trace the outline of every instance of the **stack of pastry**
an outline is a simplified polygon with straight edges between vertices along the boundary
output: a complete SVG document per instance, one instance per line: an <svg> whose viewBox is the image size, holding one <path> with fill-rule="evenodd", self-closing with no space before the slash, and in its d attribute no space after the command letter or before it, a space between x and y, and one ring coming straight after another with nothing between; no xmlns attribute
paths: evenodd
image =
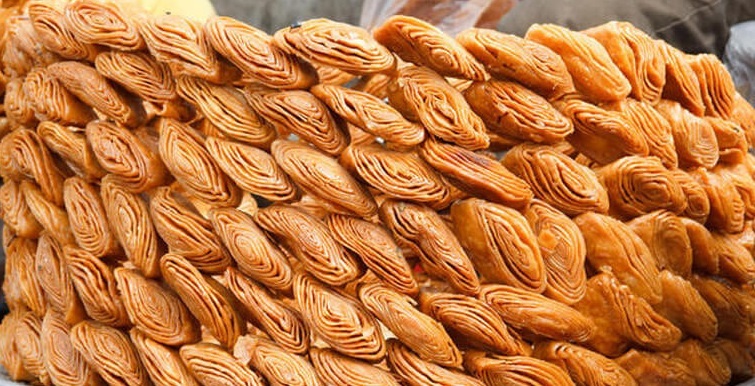
<svg viewBox="0 0 755 386"><path fill-rule="evenodd" d="M49 385L145 384L198 385L570 385L716 385L751 378L755 373L755 228L755 158L748 153L755 139L755 110L737 94L729 74L714 56L685 54L623 22L613 22L579 32L552 25L533 25L524 38L473 28L453 38L421 20L397 15L372 31L324 19L305 21L270 35L228 17L214 17L202 23L174 15L149 15L118 2L36 0L2 10L2 116L0 120L0 204L6 261L3 288L11 313L0 323L0 363L13 379Z"/></svg>

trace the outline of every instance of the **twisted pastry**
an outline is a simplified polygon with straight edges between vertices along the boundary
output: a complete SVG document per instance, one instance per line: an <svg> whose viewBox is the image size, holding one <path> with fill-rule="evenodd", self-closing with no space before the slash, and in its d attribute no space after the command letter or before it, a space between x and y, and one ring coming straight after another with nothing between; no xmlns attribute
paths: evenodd
<svg viewBox="0 0 755 386"><path fill-rule="evenodd" d="M58 314L61 319L67 323L74 324L86 318L86 312L71 279L71 275L65 262L63 248L58 241L47 233L42 233L39 238L34 261L38 280L47 301L47 308Z"/></svg>
<svg viewBox="0 0 755 386"><path fill-rule="evenodd" d="M566 372L575 383L582 385L621 385L636 386L637 384L631 374L614 361L598 353L580 346L565 342L549 341L535 343L533 356L538 359L546 361L557 366Z"/></svg>
<svg viewBox="0 0 755 386"><path fill-rule="evenodd" d="M251 386L260 386L265 385L265 381L255 372L248 367L244 365L221 347L211 343L198 343L191 345L184 345L180 350L180 357L192 375L200 384L207 385L228 385Z"/></svg>
<svg viewBox="0 0 755 386"><path fill-rule="evenodd" d="M57 79L53 78L47 68L40 68L38 67L31 70L27 75L23 84L24 94L28 97L37 117L44 123L48 121L53 121L68 125L83 126L87 123L95 118L94 112L85 104L76 98L69 92L63 86Z"/></svg>
<svg viewBox="0 0 755 386"><path fill-rule="evenodd" d="M95 154L90 145L87 144L86 136L81 128L70 126L64 126L51 121L43 121L37 127L37 134L47 147L51 151L59 155L70 169L77 175L90 182L96 181L108 174L99 164Z"/></svg>
<svg viewBox="0 0 755 386"><path fill-rule="evenodd" d="M199 386L199 384L189 372L179 356L178 352L161 344L156 342L148 337L137 329L130 329L129 335L141 362L150 378L155 384L173 386Z"/></svg>
<svg viewBox="0 0 755 386"><path fill-rule="evenodd" d="M104 385L105 383L96 370L90 366L79 351L73 345L69 334L70 326L63 320L62 316L49 310L42 321L40 333L40 343L45 367L53 384L62 385L78 385L95 386Z"/></svg>
<svg viewBox="0 0 755 386"><path fill-rule="evenodd" d="M13 180L5 180L2 186L0 186L0 215L4 225L16 235L20 237L33 239L39 237L43 229L39 222L36 219L26 203L24 195L18 183Z"/></svg>
<svg viewBox="0 0 755 386"><path fill-rule="evenodd" d="M557 366L539 359L523 356L504 357L500 356L492 356L480 351L471 351L465 354L464 363L465 368L473 375L487 384L496 384L510 382L517 384L570 385L574 384L566 372Z"/></svg>
<svg viewBox="0 0 755 386"><path fill-rule="evenodd" d="M127 313L131 322L135 325L134 330L145 337L158 343L170 346L177 346L197 342L200 338L200 326L177 295L161 286L158 282L150 280L141 275L138 271L121 267L114 270L114 277Z"/></svg>
<svg viewBox="0 0 755 386"><path fill-rule="evenodd" d="M441 366L421 359L408 348L394 338L387 341L387 361L390 368L407 384L411 386L428 386L442 384L461 386L481 386L485 385L482 381L458 371L447 369Z"/></svg>
<svg viewBox="0 0 755 386"><path fill-rule="evenodd" d="M264 376L270 386L322 386L311 363L303 357L289 352L277 344L264 338L245 335L240 338L234 348L234 356L257 371Z"/></svg>
<svg viewBox="0 0 755 386"><path fill-rule="evenodd" d="M111 230L99 190L79 177L67 178L64 184L64 202L73 235L79 247L99 258L106 256L119 255L122 251L115 236Z"/></svg>
<svg viewBox="0 0 755 386"><path fill-rule="evenodd" d="M77 60L93 61L100 49L97 45L84 43L76 37L71 29L66 22L64 15L64 4L45 0L33 0L26 2L27 12L37 35L44 47L66 59Z"/></svg>
<svg viewBox="0 0 755 386"><path fill-rule="evenodd" d="M325 384L340 385L345 384L357 386L381 385L390 386L399 386L399 384L392 374L368 363L339 354L331 349L311 348L309 352L309 358L315 369L317 375Z"/></svg>

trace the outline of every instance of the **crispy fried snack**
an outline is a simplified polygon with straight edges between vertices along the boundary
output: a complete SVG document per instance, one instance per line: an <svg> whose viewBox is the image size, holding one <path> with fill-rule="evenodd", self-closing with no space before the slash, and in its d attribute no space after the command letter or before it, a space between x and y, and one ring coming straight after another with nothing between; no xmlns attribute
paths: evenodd
<svg viewBox="0 0 755 386"><path fill-rule="evenodd" d="M286 138L291 133L310 143L331 157L337 157L348 144L348 138L344 132L341 124L331 113L327 106L310 92L302 90L274 91L267 90L259 91L247 87L245 95L250 105L261 116L263 121L274 128L281 138Z"/></svg>
<svg viewBox="0 0 755 386"><path fill-rule="evenodd" d="M197 320L225 347L232 348L239 336L245 334L246 326L242 317L236 300L230 292L213 278L204 275L198 270L186 259L176 254L167 253L160 260L160 267L164 280L178 295Z"/></svg>
<svg viewBox="0 0 755 386"><path fill-rule="evenodd" d="M716 316L705 300L689 281L664 269L660 275L660 279L663 291L663 298L661 302L654 306L655 310L666 318L688 335L709 343L718 335L718 322Z"/></svg>
<svg viewBox="0 0 755 386"><path fill-rule="evenodd" d="M135 326L134 330L144 337L164 345L177 346L197 342L200 338L200 325L177 295L164 287L158 282L150 280L141 275L138 271L121 267L114 270L114 276L124 305L130 320Z"/></svg>
<svg viewBox="0 0 755 386"><path fill-rule="evenodd" d="M376 319L356 300L329 289L316 280L306 275L299 275L294 281L293 291L295 300L309 329L333 349L348 356L372 362L379 362L385 356L386 346L382 333Z"/></svg>
<svg viewBox="0 0 755 386"><path fill-rule="evenodd" d="M68 125L84 126L96 117L91 108L72 95L57 79L53 78L47 68L36 67L27 74L23 84L24 93L33 107L36 117L43 123L54 123L49 121L53 121Z"/></svg>
<svg viewBox="0 0 755 386"><path fill-rule="evenodd" d="M208 19L204 24L203 30L206 37L217 52L231 62L241 70L245 76L256 82L272 88L285 89L305 89L317 83L317 75L314 69L306 62L286 53L278 47L272 44L273 40L271 36L260 30L235 19L215 16Z"/></svg>
<svg viewBox="0 0 755 386"><path fill-rule="evenodd" d="M263 378L255 372L235 358L228 352L216 344L202 342L196 344L183 346L180 350L180 357L193 377L202 385L228 385L251 386L261 386L266 384Z"/></svg>
<svg viewBox="0 0 755 386"><path fill-rule="evenodd" d="M129 335L143 366L153 383L160 385L175 386L199 386L199 384L192 376L182 361L177 351L167 347L151 339L139 330L135 328L129 331Z"/></svg>
<svg viewBox="0 0 755 386"><path fill-rule="evenodd" d="M477 150L487 148L489 144L489 139L485 133L485 125L481 118L475 114L461 93L446 82L444 78L426 67L407 66L399 69L395 80L389 87L389 98L391 105L411 120L420 122L429 133L444 141L450 142L471 150Z"/></svg>
<svg viewBox="0 0 755 386"><path fill-rule="evenodd" d="M39 224L62 244L75 244L75 240L72 234L68 218L65 211L50 201L45 198L44 194L37 185L30 181L26 180L21 182L20 188L23 194L29 209Z"/></svg>
<svg viewBox="0 0 755 386"><path fill-rule="evenodd" d="M77 323L86 317L86 312L80 300L73 284L69 270L65 262L63 248L60 243L47 233L42 233L39 238L34 261L37 277L47 302L47 308L57 313L66 323L73 324Z"/></svg>
<svg viewBox="0 0 755 386"><path fill-rule="evenodd" d="M86 44L92 44L103 45L120 51L139 51L147 47L140 34L135 19L136 13L126 8L128 3L122 3L111 1L85 0L76 0L67 3L65 7L65 24L70 30L76 39Z"/></svg>
<svg viewBox="0 0 755 386"><path fill-rule="evenodd" d="M26 203L25 197L18 183L13 180L5 180L2 186L0 186L0 215L5 226L9 229L16 235L23 238L38 238L43 229L42 226L36 219Z"/></svg>
<svg viewBox="0 0 755 386"><path fill-rule="evenodd" d="M488 76L482 64L479 62L456 41L431 24L410 16L396 15L389 18L380 26L373 30L373 37L405 61L427 67L443 76L469 79L477 81L484 81Z"/></svg>
<svg viewBox="0 0 755 386"><path fill-rule="evenodd" d="M4 97L3 103L5 114L8 118L11 124L24 126L33 127L37 124L38 120L35 114L35 105L37 102L33 99L35 95L30 95L23 86L24 82L24 78L13 78L5 84Z"/></svg>
<svg viewBox="0 0 755 386"><path fill-rule="evenodd" d="M105 381L111 384L140 385L150 385L151 383L147 373L139 359L135 348L126 334L114 328L93 321L84 321L70 328L70 339L74 348L80 352L89 365L99 373Z"/></svg>
<svg viewBox="0 0 755 386"><path fill-rule="evenodd" d="M23 316L23 311L13 311L3 317L0 326L0 363L9 376L12 380L21 382L26 381L34 381L35 377L25 367L16 343L16 336L15 332Z"/></svg>
<svg viewBox="0 0 755 386"><path fill-rule="evenodd" d="M752 148L755 144L755 108L745 99L739 93L735 93L734 104L730 120L734 122L742 128L746 133L747 140L750 148Z"/></svg>
<svg viewBox="0 0 755 386"><path fill-rule="evenodd" d="M9 310L24 312L28 308L37 316L41 318L45 314L47 307L44 290L40 282L35 265L35 260L38 243L32 239L15 238L5 247L8 281L3 283L3 292L7 294Z"/></svg>
<svg viewBox="0 0 755 386"><path fill-rule="evenodd" d="M678 102L693 114L697 116L703 116L705 112L706 107L703 101L700 84L697 76L684 53L671 45L661 40L657 40L658 48L663 57L666 67L666 82L661 97Z"/></svg>
<svg viewBox="0 0 755 386"><path fill-rule="evenodd" d="M573 306L597 327L591 338L586 342L587 346L604 355L614 357L623 354L631 343L654 351L668 351L677 346L683 333L668 320L653 310L651 306L643 299L635 295L629 287L620 283L610 272L602 272L588 279L586 296Z"/></svg>
<svg viewBox="0 0 755 386"><path fill-rule="evenodd" d="M34 180L38 185L44 199L57 206L63 206L63 183L64 177L55 164L49 151L35 131L22 128L18 128L1 139L0 146L0 160L0 170L5 179L13 179L19 181L24 177Z"/></svg>
<svg viewBox="0 0 755 386"><path fill-rule="evenodd" d="M42 321L40 333L40 342L44 364L52 382L59 385L71 385L94 386L104 385L105 383L96 370L89 365L82 355L73 345L69 335L70 325L66 323L60 315L52 311L48 311ZM5 368L9 370L7 365Z"/></svg>
<svg viewBox="0 0 755 386"><path fill-rule="evenodd" d="M614 360L632 375L638 384L642 385L655 386L669 385L674 386L690 386L697 385L692 371L683 360L676 358L664 353L655 353L631 349L623 355Z"/></svg>
<svg viewBox="0 0 755 386"><path fill-rule="evenodd" d="M744 201L734 185L732 185L725 179L717 173L713 173L702 168L698 168L689 173L696 181L702 185L709 198L710 208L710 212L706 222L706 225L713 229L718 229L728 233L734 233L741 232L744 227L744 220L746 209Z"/></svg>
<svg viewBox="0 0 755 386"><path fill-rule="evenodd" d="M473 377L455 370L450 370L436 364L421 359L407 347L394 338L387 341L387 361L390 368L407 384L411 386L429 386L441 384L460 386L481 386L485 385L483 382Z"/></svg>
<svg viewBox="0 0 755 386"><path fill-rule="evenodd" d="M714 352L713 355L722 355L725 359L731 371L731 382L738 382L750 379L755 372L755 359L744 344L723 338L718 338L708 349Z"/></svg>
<svg viewBox="0 0 755 386"><path fill-rule="evenodd" d="M679 103L664 99L655 107L670 124L674 147L678 156L679 166L684 168L703 167L710 169L718 163L719 157L719 148L716 133L711 125L704 119L697 117L679 104Z"/></svg>
<svg viewBox="0 0 755 386"><path fill-rule="evenodd" d="M637 385L631 374L614 361L600 354L585 348L565 342L549 341L543 341L535 344L534 357L556 365L566 372L576 384L589 386L606 385Z"/></svg>
<svg viewBox="0 0 755 386"><path fill-rule="evenodd" d="M79 247L99 258L106 256L114 256L119 255L123 252L115 236L111 230L100 194L99 189L79 177L72 177L65 180L64 187L64 202L72 232Z"/></svg>
<svg viewBox="0 0 755 386"><path fill-rule="evenodd" d="M662 294L658 265L654 257L642 239L634 233L630 227L609 216L589 212L576 217L574 221L581 230L585 240L587 249L587 260L595 270L612 272L621 283L630 287L633 292L651 304L656 304L661 300Z"/></svg>
<svg viewBox="0 0 755 386"><path fill-rule="evenodd" d="M734 100L736 93L736 89L731 76L724 65L715 55L709 54L699 54L695 55L688 55L686 59L692 69L696 74L705 108L705 115L715 117L726 119L730 118L734 107Z"/></svg>
<svg viewBox="0 0 755 386"><path fill-rule="evenodd" d="M87 142L84 130L77 127L69 126L64 126L51 121L43 121L37 127L37 133L49 150L59 155L65 164L79 176L90 182L94 182L105 176L107 173L99 164L95 154L91 147Z"/></svg>
<svg viewBox="0 0 755 386"><path fill-rule="evenodd" d="M264 338L246 335L240 337L233 350L233 355L246 365L250 366L264 376L270 386L322 386L313 366L305 357L291 353L276 343Z"/></svg>
<svg viewBox="0 0 755 386"><path fill-rule="evenodd" d="M742 163L748 151L748 145L746 133L738 124L732 121L714 117L704 117L705 121L712 127L717 139L719 154L719 158L722 163L735 164Z"/></svg>
<svg viewBox="0 0 755 386"><path fill-rule="evenodd" d="M122 92L110 85L106 78L93 67L79 62L71 61L65 61L52 64L46 68L50 75L57 80L72 94L101 114L127 127L136 127L145 122L146 115L143 107L136 98Z"/></svg>
<svg viewBox="0 0 755 386"><path fill-rule="evenodd" d="M739 284L746 284L755 280L755 262L750 251L744 246L738 243L734 236L713 233L713 243L714 253L716 253L718 262L718 275Z"/></svg>
<svg viewBox="0 0 755 386"><path fill-rule="evenodd" d="M49 374L45 366L45 359L43 355L41 344L41 317L35 316L33 312L26 312L19 320L14 332L9 333L15 333L14 342L16 348L26 370L43 385L51 385L51 380Z"/></svg>
<svg viewBox="0 0 755 386"><path fill-rule="evenodd" d="M525 356L502 356L492 355L479 351L470 351L465 354L464 361L464 366L469 372L489 385L505 383L540 385L568 386L574 384L565 371L555 365L542 360Z"/></svg>
<svg viewBox="0 0 755 386"><path fill-rule="evenodd" d="M339 354L331 349L311 348L309 352L309 358L315 369L317 375L325 384L332 385L342 385L365 386L374 385L399 386L398 382L391 373L365 362L358 360Z"/></svg>
<svg viewBox="0 0 755 386"><path fill-rule="evenodd" d="M293 207L276 205L259 210L255 217L257 224L262 228L276 236L296 257L310 273L327 284L335 286L341 286L355 279L360 276L360 269L357 259L335 240L325 224L313 217Z"/></svg>
<svg viewBox="0 0 755 386"><path fill-rule="evenodd" d="M726 384L730 381L732 373L725 355L715 350L704 347L700 341L693 339L689 339L680 343L671 354L671 356L683 360L691 370L692 374L696 381L697 385L721 385Z"/></svg>
<svg viewBox="0 0 755 386"><path fill-rule="evenodd" d="M722 279L694 275L689 279L694 287L705 300L713 311L718 321L718 332L721 337L737 340L743 339L746 335L751 333L751 306L743 293L735 288L734 289L732 284L727 282Z"/></svg>
<svg viewBox="0 0 755 386"><path fill-rule="evenodd" d="M659 210L636 218L627 223L633 232L638 235L647 246L651 254L655 259L660 270L666 269L682 277L689 277L692 271L692 247L684 224L680 218L667 210Z"/></svg>
<svg viewBox="0 0 755 386"><path fill-rule="evenodd" d="M668 121L648 102L628 98L624 100L610 104L608 108L621 112L633 126L637 128L639 133L644 137L649 149L649 155L654 156L659 158L665 167L672 169L678 166L678 156L676 151L672 129Z"/></svg>
<svg viewBox="0 0 755 386"><path fill-rule="evenodd" d="M600 169L597 173L598 178L605 187L610 201L610 213L623 218L633 218L660 209L666 209L676 214L683 212L687 204L682 188L676 181L670 171L664 167L660 159L653 157L628 156L618 160Z"/></svg>
<svg viewBox="0 0 755 386"><path fill-rule="evenodd" d="M310 333L300 313L281 298L277 298L266 289L249 278L234 268L228 268L225 273L225 285L238 300L253 323L261 328L272 340L291 353L305 355L310 348Z"/></svg>
<svg viewBox="0 0 755 386"><path fill-rule="evenodd" d="M544 262L546 275L546 285L543 295L569 305L577 302L584 296L586 288L585 256L587 251L584 238L578 226L564 214L548 204L539 200L534 200L524 214L536 238Z"/></svg>
<svg viewBox="0 0 755 386"><path fill-rule="evenodd" d="M621 100L629 94L632 88L631 84L613 61L607 50L596 40L587 35L558 26L550 24L533 24L526 33L525 38L548 47L561 56L574 82L576 90L589 100L596 102Z"/></svg>
<svg viewBox="0 0 755 386"><path fill-rule="evenodd" d="M545 97L553 100L575 92L573 81L562 58L551 49L543 45L512 35L505 34L491 29L471 28L458 34L455 39L478 60L482 63L491 74L497 77L514 80Z"/></svg>
<svg viewBox="0 0 755 386"><path fill-rule="evenodd" d="M364 92L372 95L380 99L384 99L388 97L388 87L394 78L390 75L377 73L360 77L357 83L351 88L354 90ZM321 76L321 83L327 83L323 81Z"/></svg>
<svg viewBox="0 0 755 386"><path fill-rule="evenodd" d="M319 64L316 62L309 63L315 68L318 78L320 84L330 85L343 86L357 78L354 74L338 69L339 68ZM382 75L384 74L379 73L378 73L372 75Z"/></svg>
<svg viewBox="0 0 755 386"><path fill-rule="evenodd" d="M425 270L432 275L444 278L456 290L467 295L476 295L479 291L480 282L474 267L466 252L452 231L438 213L425 206L387 199L381 204L380 217L384 225L391 230L399 246L406 248L418 256Z"/></svg>
<svg viewBox="0 0 755 386"><path fill-rule="evenodd" d="M396 65L396 61L390 51L378 43L367 31L362 28L326 19L311 19L280 30L275 33L273 39L275 45L290 54L294 54L319 65L333 67L352 74L363 75L380 72L392 72Z"/></svg>
<svg viewBox="0 0 755 386"><path fill-rule="evenodd" d="M692 247L693 255L693 269L697 272L712 274L714 275L718 273L719 267L718 255L715 249L713 236L709 230L701 223L691 219L682 217L681 219L686 229Z"/></svg>
<svg viewBox="0 0 755 386"><path fill-rule="evenodd" d="M78 39L66 22L64 15L64 3L45 0L32 0L25 3L27 11L39 40L41 41L45 48L57 54L66 59L93 61L95 57L101 49L95 45L85 43Z"/></svg>

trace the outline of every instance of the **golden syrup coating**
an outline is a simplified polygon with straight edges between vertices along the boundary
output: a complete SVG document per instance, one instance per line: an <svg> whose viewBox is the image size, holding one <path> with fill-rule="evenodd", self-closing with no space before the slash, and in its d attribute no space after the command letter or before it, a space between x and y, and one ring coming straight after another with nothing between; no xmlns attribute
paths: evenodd
<svg viewBox="0 0 755 386"><path fill-rule="evenodd" d="M44 292L47 303L47 309L56 312L66 323L75 324L86 317L86 313L76 291L68 268L65 262L63 249L62 245L47 233L42 233L39 238L34 263L39 284Z"/></svg>
<svg viewBox="0 0 755 386"><path fill-rule="evenodd" d="M177 351L171 348L165 346L151 339L137 329L130 329L129 335L141 362L153 383L161 385L176 386L199 386L199 384L192 376L182 361Z"/></svg>
<svg viewBox="0 0 755 386"><path fill-rule="evenodd" d="M662 301L654 307L657 312L666 318L688 335L708 343L712 342L718 333L718 321L713 311L702 296L693 286L690 281L667 270L663 270L660 275L660 279L664 295Z"/></svg>
<svg viewBox="0 0 755 386"><path fill-rule="evenodd" d="M234 348L234 355L264 376L270 386L322 386L313 366L305 357L291 353L276 343L264 338L246 335L241 337Z"/></svg>
<svg viewBox="0 0 755 386"><path fill-rule="evenodd" d="M76 61L65 61L52 64L47 68L51 76L59 81L69 92L94 109L120 124L129 127L136 127L145 122L146 117L144 109L133 96L127 94L113 87L94 67Z"/></svg>
<svg viewBox="0 0 755 386"><path fill-rule="evenodd" d="M228 268L225 274L226 287L239 301L253 323L258 326L274 341L289 352L300 355L305 355L310 348L310 332L303 319L301 313L284 299L276 297L264 287L234 268Z"/></svg>
<svg viewBox="0 0 755 386"><path fill-rule="evenodd" d="M294 54L319 65L330 66L346 72L361 75L382 72L390 72L396 67L396 61L391 52L377 42L366 29L326 19L311 19L277 31L273 37L275 45L290 54Z"/></svg>
<svg viewBox="0 0 755 386"><path fill-rule="evenodd" d="M342 354L358 359L374 362L380 362L386 354L386 345L380 328L377 321L358 300L352 298L329 289L314 279L304 274L295 278L293 290L296 303L302 314L303 319L307 324L309 329L332 348Z"/></svg>
<svg viewBox="0 0 755 386"><path fill-rule="evenodd" d="M122 300L131 322L135 325L135 329L148 338L164 345L177 346L197 342L200 337L200 328L199 324L176 294L165 288L158 282L147 279L137 271L121 267L114 270L114 275Z"/></svg>
<svg viewBox="0 0 755 386"><path fill-rule="evenodd" d="M469 295L476 295L479 291L480 281L471 260L450 227L444 221L438 213L425 206L388 199L381 204L380 213L380 218L385 226L390 229L399 245L418 256L425 270L432 275L443 278L455 289L461 293Z"/></svg>
<svg viewBox="0 0 755 386"><path fill-rule="evenodd" d="M573 81L562 58L548 47L514 35L505 34L491 29L471 28L458 34L455 39L479 61L484 65L488 72L497 77L514 80L543 96L550 99L556 99L575 92Z"/></svg>
<svg viewBox="0 0 755 386"><path fill-rule="evenodd" d="M534 357L551 363L566 371L575 383L582 385L638 385L631 374L614 361L598 353L577 345L565 342L551 341L543 341L535 344Z"/></svg>
<svg viewBox="0 0 755 386"><path fill-rule="evenodd" d="M33 0L27 2L26 6L28 14L39 39L46 48L66 59L92 61L101 49L93 44L86 44L77 38L65 21L63 4L56 2L52 2L45 0Z"/></svg>
<svg viewBox="0 0 755 386"><path fill-rule="evenodd" d="M755 367L755 359L749 351L743 345L738 342L723 338L717 338L710 349L716 355L722 355L730 367L731 373L731 382L743 381L751 378Z"/></svg>
<svg viewBox="0 0 755 386"><path fill-rule="evenodd" d="M585 239L587 250L586 260L595 270L612 272L621 283L630 287L634 293L643 298L651 304L657 304L661 299L662 293L659 275L660 271L654 257L642 239L634 233L630 227L613 218L605 215L589 212L576 217L574 221L580 229Z"/></svg>
<svg viewBox="0 0 755 386"><path fill-rule="evenodd" d="M90 182L97 181L108 173L100 166L95 154L91 147L87 144L87 140L83 129L71 126L64 126L51 121L43 121L37 127L37 133L41 139L50 150L60 156L68 167L77 175Z"/></svg>
<svg viewBox="0 0 755 386"><path fill-rule="evenodd" d="M339 354L331 349L312 348L309 352L309 358L312 363L319 378L327 385L340 385L345 384L357 386L385 385L386 386L399 386L398 382L391 373L365 362L351 358L347 356Z"/></svg>
<svg viewBox="0 0 755 386"><path fill-rule="evenodd" d="M586 288L586 281L585 260L587 251L584 238L578 226L567 216L543 201L534 200L524 214L536 238L545 265L546 277L546 285L543 295L568 305L575 303L584 296Z"/></svg>
<svg viewBox="0 0 755 386"><path fill-rule="evenodd" d="M728 383L731 378L731 370L725 356L715 351L704 347L700 341L693 339L689 339L680 343L671 354L674 357L679 358L686 362L698 384L703 385L719 385Z"/></svg>
<svg viewBox="0 0 755 386"><path fill-rule="evenodd" d="M570 386L574 384L566 372L557 366L542 360L525 356L506 356L489 355L480 351L470 351L465 354L464 367L473 375L487 384L498 384L508 382L515 384Z"/></svg>
<svg viewBox="0 0 755 386"><path fill-rule="evenodd" d="M17 236L25 238L37 238L43 230L42 226L36 219L26 203L24 195L18 183L13 180L5 180L2 186L0 186L0 216L3 220L4 226L13 231Z"/></svg>
<svg viewBox="0 0 755 386"><path fill-rule="evenodd" d="M692 371L683 360L659 353L648 352L634 349L631 349L623 355L614 360L631 374L638 384L656 386L664 385L685 386L697 385Z"/></svg>
<svg viewBox="0 0 755 386"><path fill-rule="evenodd" d="M673 132L670 124L649 102L641 101L632 98L628 98L619 102L612 103L607 107L623 113L628 121L637 128L639 133L644 137L649 149L649 155L654 156L659 158L665 167L672 169L677 167L679 162L675 146Z"/></svg>
<svg viewBox="0 0 755 386"><path fill-rule="evenodd" d="M0 171L5 179L13 179L19 181L25 177L36 182L45 199L58 207L63 205L63 183L64 177L54 163L55 161L39 136L35 131L22 128L18 128L1 139L0 150L3 154L0 158Z"/></svg>
<svg viewBox="0 0 755 386"><path fill-rule="evenodd" d="M746 207L742 197L734 186L717 173L713 173L702 168L691 170L690 175L699 183L702 185L709 198L710 208L710 212L705 224L712 229L717 229L729 233L737 233L743 230L745 217Z"/></svg>
<svg viewBox="0 0 755 386"><path fill-rule="evenodd" d="M86 44L92 44L103 45L117 50L128 51L137 51L146 48L145 43L138 30L137 25L134 20L136 13L129 9L126 3L122 4L117 2L102 2L95 0L77 0L65 4L65 24L77 39Z"/></svg>
<svg viewBox="0 0 755 386"><path fill-rule="evenodd" d="M256 82L272 88L285 89L305 89L317 83L316 71L307 63L273 45L272 37L260 30L230 17L215 16L208 18L203 27L204 34L216 51L231 62L241 70L243 74Z"/></svg>
<svg viewBox="0 0 755 386"><path fill-rule="evenodd" d="M493 80L485 82L476 82L464 91L464 96L474 112L485 122L487 129L505 137L547 144L561 142L574 131L573 123L564 116L542 97L517 83L508 81Z"/></svg>
<svg viewBox="0 0 755 386"><path fill-rule="evenodd" d="M456 41L431 24L410 16L396 15L387 19L384 23L373 30L373 35L375 39L401 58L402 60L427 67L444 76L483 81L488 77L483 65L479 62Z"/></svg>
<svg viewBox="0 0 755 386"><path fill-rule="evenodd" d="M704 104L698 77L683 52L669 44L660 40L656 40L660 51L663 56L666 68L666 83L663 90L662 97L679 103L696 116L703 116L706 108Z"/></svg>
<svg viewBox="0 0 755 386"><path fill-rule="evenodd" d="M47 121L52 121L79 126L83 126L91 120L95 119L95 115L89 106L83 103L64 88L60 81L54 78L46 68L36 67L29 72L26 77L23 84L24 92L29 98L34 110L36 116L44 123Z"/></svg>
<svg viewBox="0 0 755 386"><path fill-rule="evenodd" d="M738 242L733 235L725 235L713 233L713 247L715 252L718 256L718 275L733 282L745 285L755 279L755 263L749 249Z"/></svg>
<svg viewBox="0 0 755 386"><path fill-rule="evenodd" d="M709 54L698 54L696 55L688 55L687 60L691 68L695 72L699 84L703 102L705 106L705 115L726 119L730 118L734 105L734 100L736 93L736 89L731 76L724 65L716 56Z"/></svg>
<svg viewBox="0 0 755 386"><path fill-rule="evenodd" d="M712 277L706 277L694 275L689 279L693 286L707 303L715 315L718 322L718 332L720 337L736 340L740 340L751 331L751 321L750 301L742 291L733 287L731 283L721 279L716 279Z"/></svg>
<svg viewBox="0 0 755 386"><path fill-rule="evenodd" d="M428 68L413 66L406 66L399 69L395 79L389 87L389 98L391 105L403 114L407 119L420 122L429 133L444 141L454 143L462 147L472 150L477 150L487 148L489 144L489 139L485 133L485 125L481 118L475 114L461 93L452 86L441 76Z"/></svg>
<svg viewBox="0 0 755 386"><path fill-rule="evenodd" d="M407 347L395 339L390 339L387 344L387 362L392 371L398 375L407 385L414 386L427 386L443 384L461 386L481 386L485 385L482 381L458 371L459 370L451 370L436 364L423 360L415 354Z"/></svg>
<svg viewBox="0 0 755 386"><path fill-rule="evenodd" d="M666 269L680 276L689 277L692 271L693 259L691 242L687 234L686 228L681 218L668 211L660 210L635 218L626 224L638 235L648 247L650 254L654 256L660 270Z"/></svg>
<svg viewBox="0 0 755 386"><path fill-rule="evenodd" d="M70 333L71 342L74 348L79 351L92 368L96 370L105 381L112 385L150 385L151 383L147 374L139 359L135 348L126 334L114 328L93 321L83 321L71 328Z"/></svg>
<svg viewBox="0 0 755 386"><path fill-rule="evenodd" d="M45 366L54 384L99 386L106 384L96 370L90 366L79 351L72 344L69 333L71 326L65 322L61 316L54 312L48 312L42 321L40 333L40 340Z"/></svg>
<svg viewBox="0 0 755 386"><path fill-rule="evenodd" d="M707 121L696 116L676 102L664 99L655 107L670 124L673 137L673 142L678 156L679 166L686 168L698 167L713 168L719 161L718 141L714 129Z"/></svg>
<svg viewBox="0 0 755 386"><path fill-rule="evenodd" d="M224 347L232 348L239 336L245 334L246 326L232 294L226 288L221 286L214 278L204 275L187 260L179 255L169 253L162 256L160 266L164 280L178 295L192 314Z"/></svg>
<svg viewBox="0 0 755 386"><path fill-rule="evenodd" d="M202 342L196 344L183 346L180 350L180 357L194 378L202 385L228 385L251 386L261 386L266 384L262 377L248 367L243 364L227 351L221 347L215 344Z"/></svg>
<svg viewBox="0 0 755 386"><path fill-rule="evenodd" d="M122 251L115 236L111 230L99 190L93 185L78 177L70 177L64 183L64 202L72 232L79 247L91 253L97 257L119 255Z"/></svg>
<svg viewBox="0 0 755 386"><path fill-rule="evenodd" d="M707 193L701 184L694 180L690 174L680 169L671 170L672 174L681 187L687 199L687 206L682 215L696 221L705 224L710 210L710 202Z"/></svg>
<svg viewBox="0 0 755 386"><path fill-rule="evenodd" d="M552 24L533 24L526 33L525 38L548 47L561 56L574 82L576 90L589 100L596 102L621 100L629 94L632 88L630 83L618 67L612 60L607 50L596 40L585 34Z"/></svg>

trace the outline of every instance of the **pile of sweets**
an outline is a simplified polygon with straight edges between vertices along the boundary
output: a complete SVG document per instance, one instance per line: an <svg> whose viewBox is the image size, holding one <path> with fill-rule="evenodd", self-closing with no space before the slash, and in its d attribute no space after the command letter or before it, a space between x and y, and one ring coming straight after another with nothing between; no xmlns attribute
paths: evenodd
<svg viewBox="0 0 755 386"><path fill-rule="evenodd" d="M396 15L372 31L324 19L308 20L270 35L233 19L218 16L201 23L175 15L152 16L116 2L35 0L2 10L2 107L0 153L2 241L7 258L3 288L10 310L0 326L0 362L12 379L47 385L512 385L719 385L751 378L755 372L755 259L755 158L747 152L755 139L755 110L738 95L725 67L712 55L687 55L623 22L612 22L577 33L554 25L532 25L524 39L485 29L468 29L454 39L418 19Z"/></svg>

